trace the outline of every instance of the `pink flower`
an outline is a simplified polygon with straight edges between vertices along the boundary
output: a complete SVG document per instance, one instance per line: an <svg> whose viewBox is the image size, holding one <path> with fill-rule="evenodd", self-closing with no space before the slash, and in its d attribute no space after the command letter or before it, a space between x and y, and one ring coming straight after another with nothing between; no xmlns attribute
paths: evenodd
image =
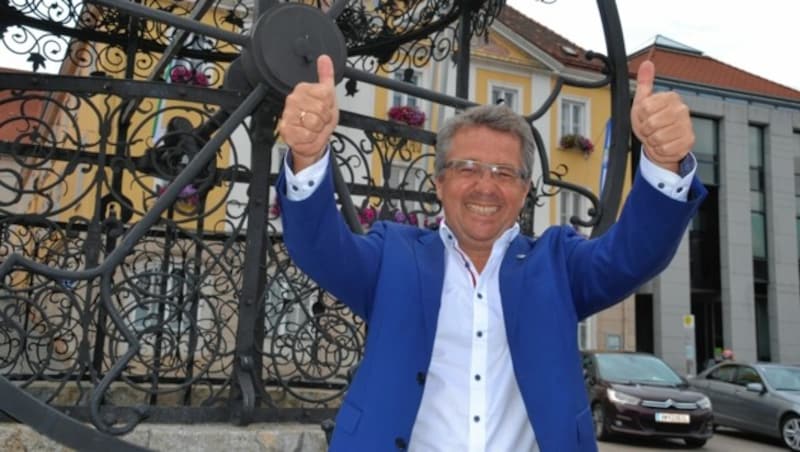
<svg viewBox="0 0 800 452"><path fill-rule="evenodd" d="M393 120L406 123L408 125L417 127L423 125L425 121L425 113L415 107L406 105L407 106L395 106L390 109L388 113L388 117Z"/></svg>
<svg viewBox="0 0 800 452"><path fill-rule="evenodd" d="M192 184L188 184L182 188L177 197L176 201L181 202L195 206L199 204L200 200L200 194L198 189ZM162 186L158 185L157 188L157 193L160 197L166 190L168 186Z"/></svg>

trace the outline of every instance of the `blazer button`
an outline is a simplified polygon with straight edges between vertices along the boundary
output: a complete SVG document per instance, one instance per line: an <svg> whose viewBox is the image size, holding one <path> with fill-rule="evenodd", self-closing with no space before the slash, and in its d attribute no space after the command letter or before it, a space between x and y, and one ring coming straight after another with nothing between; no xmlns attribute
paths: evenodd
<svg viewBox="0 0 800 452"><path fill-rule="evenodd" d="M404 450L408 447L404 439L400 437L396 437L398 438L395 438L395 444L398 450Z"/></svg>
<svg viewBox="0 0 800 452"><path fill-rule="evenodd" d="M419 385L424 385L426 377L425 373L423 372L418 372L416 376L416 379Z"/></svg>

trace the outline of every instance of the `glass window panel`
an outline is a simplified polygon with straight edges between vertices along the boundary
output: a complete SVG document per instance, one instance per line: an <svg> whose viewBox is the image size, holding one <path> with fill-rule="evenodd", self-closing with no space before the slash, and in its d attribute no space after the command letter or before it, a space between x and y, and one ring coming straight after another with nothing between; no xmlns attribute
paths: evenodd
<svg viewBox="0 0 800 452"><path fill-rule="evenodd" d="M716 172L716 167L713 163L699 162L698 160L697 175L704 184L711 185L716 185L718 184Z"/></svg>
<svg viewBox="0 0 800 452"><path fill-rule="evenodd" d="M751 192L751 211L758 212L765 212L764 201L764 194L757 192Z"/></svg>
<svg viewBox="0 0 800 452"><path fill-rule="evenodd" d="M407 105L417 107L418 105L418 99L403 93L393 92L392 99L392 106L400 106ZM418 85L420 78L420 72L415 71L408 83ZM404 71L396 71L393 76L395 80L404 81Z"/></svg>
<svg viewBox="0 0 800 452"><path fill-rule="evenodd" d="M757 168L753 168L751 167L749 171L750 183L750 191L763 191L763 175L761 170Z"/></svg>
<svg viewBox="0 0 800 452"><path fill-rule="evenodd" d="M582 110L581 106L577 104L573 104L572 108L573 110L573 124L572 129L574 134L582 134L582 129L583 119Z"/></svg>
<svg viewBox="0 0 800 452"><path fill-rule="evenodd" d="M501 103L507 106L513 110L517 112L517 90L511 88L499 87L493 87L491 96L492 100L492 104L496 104Z"/></svg>
<svg viewBox="0 0 800 452"><path fill-rule="evenodd" d="M796 218L796 226L797 242L798 248L797 253L798 251L798 256L800 256L800 218Z"/></svg>
<svg viewBox="0 0 800 452"><path fill-rule="evenodd" d="M718 154L717 131L717 121L709 118L691 117L692 120L696 138L695 144L693 150L698 159L710 159L714 161L714 157Z"/></svg>
<svg viewBox="0 0 800 452"><path fill-rule="evenodd" d="M753 257L755 258L766 259L767 255L766 238L766 231L765 218L763 214L758 212L751 212L752 239L753 251Z"/></svg>
<svg viewBox="0 0 800 452"><path fill-rule="evenodd" d="M586 107L585 103L571 100L562 100L562 114L561 116L562 120L561 129L562 135L567 134L576 134L587 135L584 126L584 120L586 113Z"/></svg>
<svg viewBox="0 0 800 452"><path fill-rule="evenodd" d="M750 165L752 167L763 167L763 128L751 125L749 128L749 143Z"/></svg>

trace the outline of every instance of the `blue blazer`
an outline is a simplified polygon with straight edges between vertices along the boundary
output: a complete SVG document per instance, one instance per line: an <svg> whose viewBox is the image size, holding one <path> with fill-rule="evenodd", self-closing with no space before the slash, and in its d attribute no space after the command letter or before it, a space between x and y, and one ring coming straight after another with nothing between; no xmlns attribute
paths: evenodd
<svg viewBox="0 0 800 452"><path fill-rule="evenodd" d="M533 239L520 235L511 244L502 262L499 280L508 342L516 378L539 446L542 452L597 451L596 441L580 361L576 329L579 321L620 301L667 266L706 190L697 179L693 182L688 203L668 199L638 175L617 223L598 239L587 240L565 226L549 228L540 238ZM376 222L365 236L351 233L335 205L332 179L330 170L322 184L307 200L296 202L286 200L286 183L282 174L278 182L285 243L292 258L301 269L369 324L364 356L339 411L329 450L339 452L370 452L406 449L424 389L424 376L430 364L444 278L444 246L437 232L394 223Z"/></svg>

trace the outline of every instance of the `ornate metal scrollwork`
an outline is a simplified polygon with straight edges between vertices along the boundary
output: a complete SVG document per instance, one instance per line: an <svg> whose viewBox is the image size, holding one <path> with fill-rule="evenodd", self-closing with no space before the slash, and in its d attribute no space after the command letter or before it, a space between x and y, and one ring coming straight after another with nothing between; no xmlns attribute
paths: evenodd
<svg viewBox="0 0 800 452"><path fill-rule="evenodd" d="M319 420L331 415L362 355L366 325L294 266L281 242L280 215L272 191L281 156L272 133L286 88L309 77L309 61L323 50L341 51L339 76L351 83L371 83L459 109L471 102L375 75L383 71L422 66L451 57L471 36L484 33L505 3L501 0L256 2L221 0L186 5L153 1L96 0L88 3L12 0L0 4L1 45L15 53L30 55L30 69L40 72L57 64L72 75L0 74L0 112L10 112L0 123L0 375L50 404L91 422L101 431L117 434L129 431L145 418L158 419L168 407L185 407L183 420L210 419L244 423L273 416L276 407L281 419ZM434 133L345 111L331 146L338 167L337 182L342 210L355 231L367 228L378 218L424 227L437 227L442 212L432 182ZM532 232L533 209L556 190L564 169L548 170L534 185L521 223ZM269 14L319 21L326 26L305 34L300 19L287 23L292 40L258 23ZM609 82L620 88L624 50L608 56ZM613 2L598 0L608 28L614 28ZM264 43L285 42L292 57L270 54ZM326 49L315 48L304 35L318 33L326 35ZM470 23L465 36L454 30L458 19Z"/></svg>

